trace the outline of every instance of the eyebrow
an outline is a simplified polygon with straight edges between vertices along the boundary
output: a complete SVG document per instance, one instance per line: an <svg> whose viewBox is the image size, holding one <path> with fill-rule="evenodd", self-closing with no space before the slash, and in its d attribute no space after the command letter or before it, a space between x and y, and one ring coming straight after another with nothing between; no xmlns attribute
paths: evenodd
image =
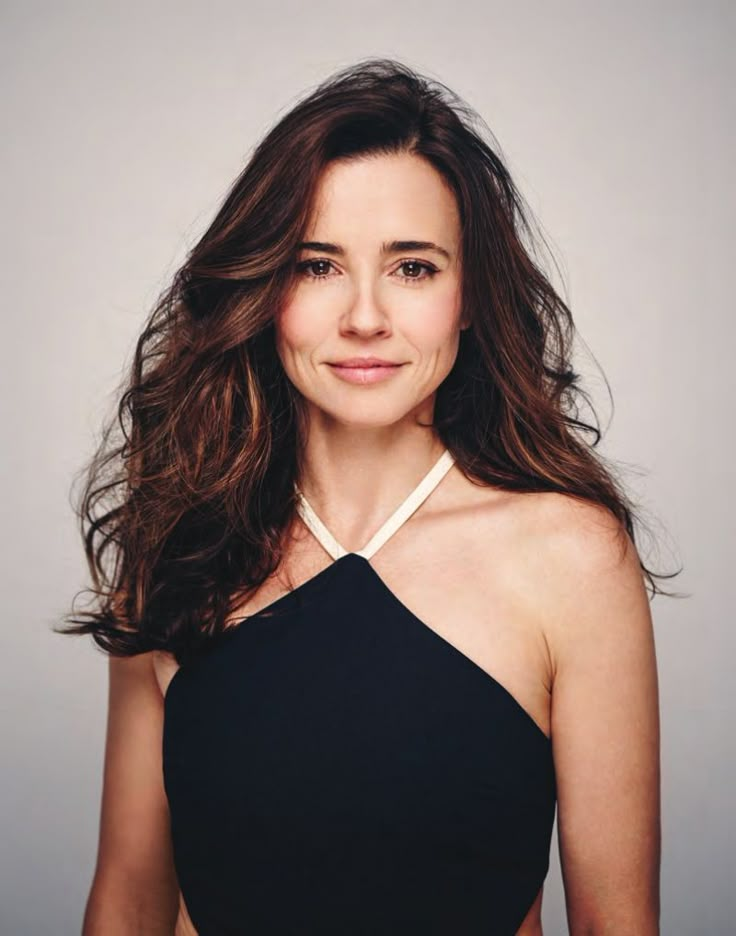
<svg viewBox="0 0 736 936"><path fill-rule="evenodd" d="M395 240L388 242L383 242L381 246L381 253L385 255L395 253L418 251L425 251L436 252L450 260L452 256L446 249L431 241L411 240ZM341 246L328 242L309 241L298 243L297 249L309 249L339 256L345 256L345 250Z"/></svg>

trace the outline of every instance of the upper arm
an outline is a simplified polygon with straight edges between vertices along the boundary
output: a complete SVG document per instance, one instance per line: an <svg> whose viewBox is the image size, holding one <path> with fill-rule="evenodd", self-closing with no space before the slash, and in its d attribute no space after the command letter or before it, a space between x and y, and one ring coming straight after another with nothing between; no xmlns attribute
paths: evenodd
<svg viewBox="0 0 736 936"><path fill-rule="evenodd" d="M654 636L648 598L634 543L605 509L576 503L563 505L558 532L551 539L553 554L547 556L547 583L545 589L553 670L551 730L558 797L558 838L570 933L650 936L659 932L660 797L659 712Z"/></svg>
<svg viewBox="0 0 736 936"><path fill-rule="evenodd" d="M97 865L85 919L85 933L122 931L133 921L147 932L172 932L177 914L179 891L173 864L168 806L163 784L162 759L163 699L152 667L152 653L124 658L110 656L107 729Z"/></svg>

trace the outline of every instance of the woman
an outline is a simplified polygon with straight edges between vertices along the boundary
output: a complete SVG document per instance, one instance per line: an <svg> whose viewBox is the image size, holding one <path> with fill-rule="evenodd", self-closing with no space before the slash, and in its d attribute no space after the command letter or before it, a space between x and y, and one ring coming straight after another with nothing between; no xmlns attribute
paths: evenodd
<svg viewBox="0 0 736 936"><path fill-rule="evenodd" d="M101 610L71 619L70 633L89 633L110 655L109 713L98 862L85 916L84 934L146 933L483 934L541 934L541 902L555 808L570 933L657 933L659 910L659 732L655 652L645 579L657 590L634 545L633 510L576 413L577 376L569 365L572 317L521 241L530 228L518 193L500 159L473 126L473 116L446 88L391 60L370 60L346 69L316 88L268 133L157 307L139 342L119 415L126 439L94 460L85 492L86 545ZM120 456L123 470L103 479L101 470ZM114 542L112 572L102 560Z"/></svg>

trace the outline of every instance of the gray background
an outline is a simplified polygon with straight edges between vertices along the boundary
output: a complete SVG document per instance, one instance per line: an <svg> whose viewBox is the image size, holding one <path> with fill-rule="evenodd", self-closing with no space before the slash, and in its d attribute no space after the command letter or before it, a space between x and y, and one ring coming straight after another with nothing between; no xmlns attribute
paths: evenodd
<svg viewBox="0 0 736 936"><path fill-rule="evenodd" d="M2 11L3 152L3 498L1 663L0 930L1 934L77 934L95 859L106 707L106 662L89 640L53 635L49 629L87 578L69 498L72 475L90 452L149 306L210 218L256 141L299 94L337 68L368 55L391 55L448 84L480 112L497 137L513 175L542 225L561 267L557 284L570 303L584 343L578 358L607 432L604 450L627 468L626 480L658 535L661 548L644 556L659 569L686 568L670 587L691 593L688 599L656 599L653 605L660 676L663 786L662 932L674 936L734 932L734 670L736 663L733 605L734 518L729 481L733 481L734 321L731 281L734 262L734 4L714 2L532 3L322 3L312 8L297 2L14 3ZM545 935L567 932L555 831L544 901ZM615 410L610 405L595 359L611 383Z"/></svg>

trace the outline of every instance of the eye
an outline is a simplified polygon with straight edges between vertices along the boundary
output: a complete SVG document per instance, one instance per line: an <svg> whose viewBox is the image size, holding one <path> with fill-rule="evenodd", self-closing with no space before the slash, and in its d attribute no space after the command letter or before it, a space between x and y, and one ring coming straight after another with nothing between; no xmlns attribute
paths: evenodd
<svg viewBox="0 0 736 936"><path fill-rule="evenodd" d="M432 278L437 272L437 268L427 263L416 260L407 260L402 261L399 268L412 267L426 271L424 276L418 276L400 277L403 278L413 280L422 280Z"/></svg>
<svg viewBox="0 0 736 936"><path fill-rule="evenodd" d="M297 263L296 267L298 272L301 273L306 274L307 279L327 279L327 277L317 273L316 275L313 271L315 267L322 266L320 267L330 266L330 260L304 260L300 263Z"/></svg>
<svg viewBox="0 0 736 936"><path fill-rule="evenodd" d="M311 259L296 264L297 271L306 275L308 279L323 279L328 278L323 275L315 275L312 270L319 265L330 266L330 261L325 259Z"/></svg>
<svg viewBox="0 0 736 936"><path fill-rule="evenodd" d="M306 275L306 279L319 280L330 278L324 274L324 267L330 268L331 264L331 260L321 258L319 259L311 259L297 263L296 268L299 273ZM432 278L438 271L436 267L428 263L412 259L402 261L399 265L398 269L403 269L408 267L424 271L424 275L402 275L398 278L409 281L421 281ZM315 273L314 268L322 267L323 273Z"/></svg>

